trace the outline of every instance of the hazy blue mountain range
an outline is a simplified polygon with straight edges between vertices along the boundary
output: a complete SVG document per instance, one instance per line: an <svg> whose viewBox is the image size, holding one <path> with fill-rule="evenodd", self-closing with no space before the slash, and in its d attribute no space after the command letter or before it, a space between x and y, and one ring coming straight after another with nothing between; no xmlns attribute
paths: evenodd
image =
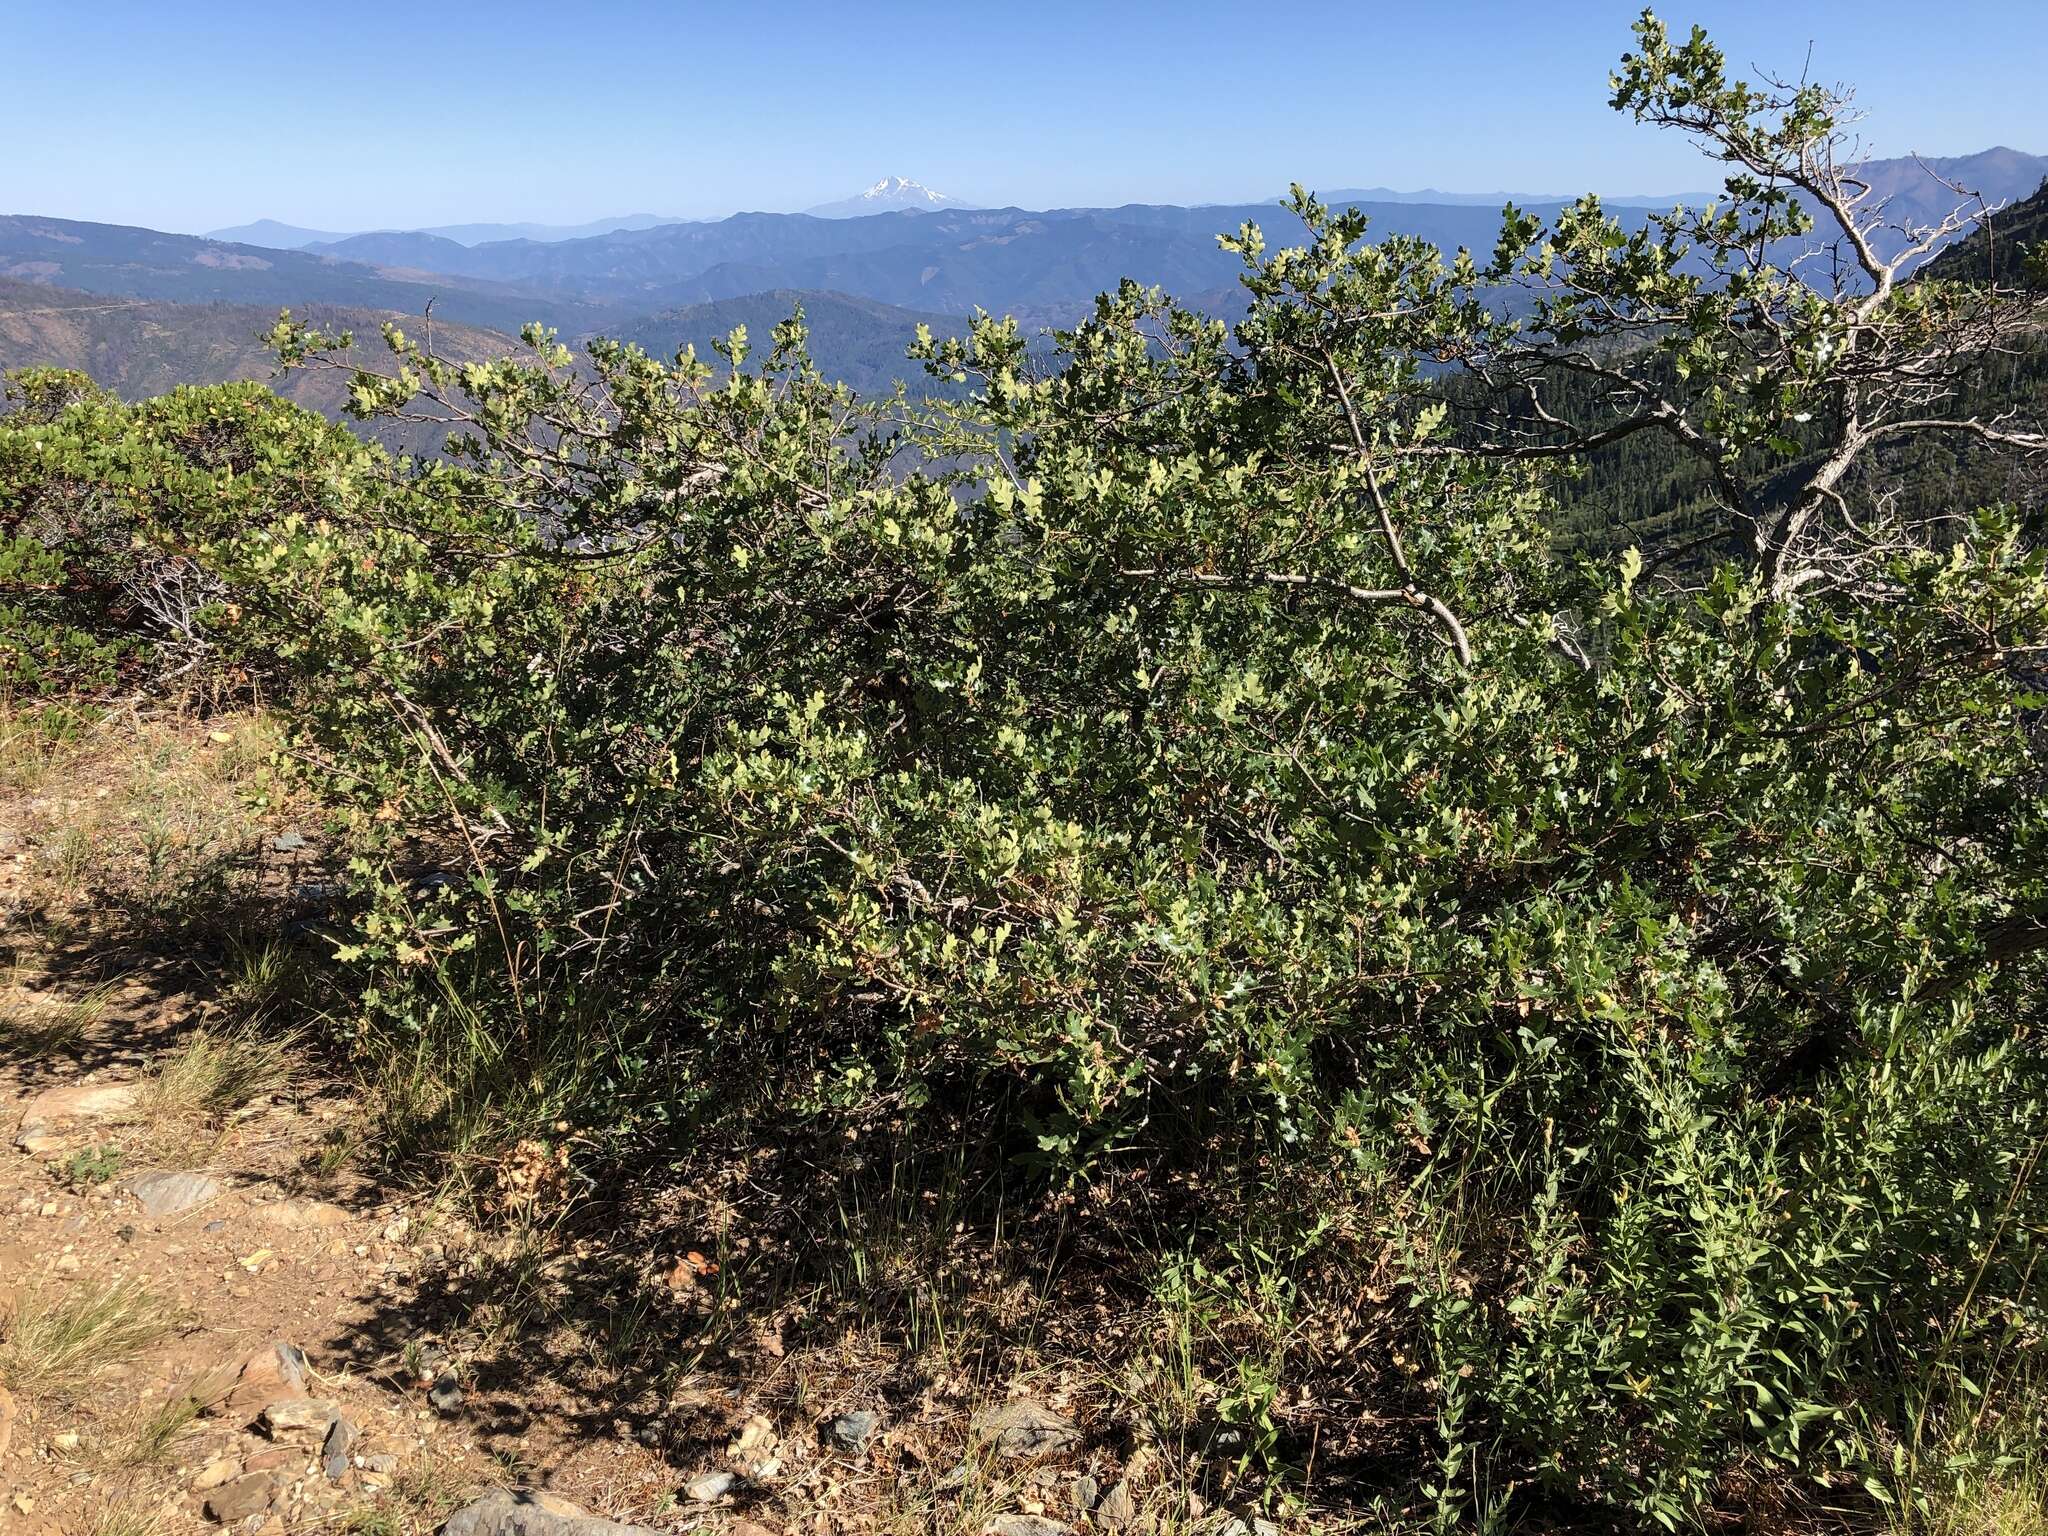
<svg viewBox="0 0 2048 1536"><path fill-rule="evenodd" d="M1198 209L1140 205L1114 209L952 209L840 219L781 214L743 214L715 222L664 226L560 242L506 241L468 247L427 235L364 235L318 247L313 254L367 265L416 285L426 273L645 312L778 289L836 291L926 312L965 314L977 305L1030 317L1069 318L1126 274L1190 298L1233 286L1241 263L1217 247L1216 234L1255 218L1284 238L1289 216L1269 204ZM1445 245L1491 245L1498 228L1495 209L1408 204L1370 207L1377 230L1415 233Z"/></svg>
<svg viewBox="0 0 2048 1536"><path fill-rule="evenodd" d="M643 229L666 223L688 222L677 217L641 213L596 220L576 225L555 225L540 223L475 223L428 227L408 232L432 236L471 246L491 241L525 239L543 242L603 234L622 229ZM205 238L277 249L300 249L347 240L353 232L318 231L261 218L249 224L211 231Z"/></svg>
<svg viewBox="0 0 2048 1536"><path fill-rule="evenodd" d="M1231 288L1239 264L1216 247L1215 234L1254 219L1285 239L1288 217L1270 203L1197 207L1133 204L1115 208L968 208L944 205L851 217L746 212L718 221L657 225L560 240L512 239L468 244L429 232L364 234L308 247L314 254L382 269L389 278L418 283L430 274L642 312L778 289L835 291L929 312L962 314L977 305L1031 317L1068 315L1125 274L1192 298ZM2048 173L2048 159L2001 148L1945 161L1875 161L1866 173L1896 222L1933 220L1956 200L1946 181L1981 191L1992 203L2026 197ZM1330 200L1354 203L1371 218L1374 232L1414 234L1448 248L1490 249L1497 231L1497 206L1489 202L1375 202L1339 192ZM1647 217L1643 205L1624 202L1616 207L1625 224ZM915 184L878 183L883 200ZM1559 201L1528 201L1533 212L1551 211Z"/></svg>
<svg viewBox="0 0 2048 1536"><path fill-rule="evenodd" d="M759 343L799 299L810 313L820 365L864 389L919 375L901 356L919 321L956 331L975 307L1015 315L1029 330L1070 323L1124 276L1161 286L1192 306L1229 317L1242 305L1239 259L1217 248L1217 234L1257 220L1276 242L1293 237L1292 217L1271 202L1193 207L1136 203L1114 208L973 208L925 202L924 207L846 217L755 212L688 224L643 216L601 233L475 239L511 225L345 235L290 249L25 215L0 216L0 280L156 305L241 307L251 339L280 308L323 305L371 315L418 316L431 299L437 320L490 335L476 346L505 346L531 320L555 327L566 340L602 333L632 338L664 356L746 324ZM43 335L57 360L128 378L152 356L175 378L231 377L229 355L184 346L169 330L188 321L213 336L225 322L122 305L99 310L106 340L84 348L78 328L14 326L18 335ZM1875 162L1866 173L1896 223L1932 220L1956 201L1946 181L2004 203L2029 196L2048 173L2048 159L2000 148L1948 160ZM1489 252L1499 231L1495 201L1379 201L1339 191L1329 201L1353 203L1369 216L1374 238L1397 232ZM1617 204L1624 226L1649 217L1643 207ZM19 340L8 356L21 362L38 342ZM921 196L893 182L879 184L883 195ZM1530 212L1554 212L1558 201L1525 200ZM266 240L323 233L268 230Z"/></svg>
<svg viewBox="0 0 2048 1536"><path fill-rule="evenodd" d="M0 214L0 277L107 295L197 303L220 302L278 308L321 303L418 315L430 299L437 300L435 313L446 320L516 333L526 321L540 317L569 330L597 317L603 308L561 294L537 299L507 285L483 280L457 281L442 275L410 276L314 253L259 248L133 227Z"/></svg>
<svg viewBox="0 0 2048 1536"><path fill-rule="evenodd" d="M1540 204L1554 204L1573 200L1573 195L1561 193L1518 193L1512 192L1468 193L1446 192L1431 188L1405 192L1382 187L1336 189L1318 194L1331 204L1407 203L1483 207L1498 211L1508 201L1524 207ZM1675 203L1697 204L1710 200L1712 193L1698 192L1666 195L1602 195L1602 202L1611 207L1666 208Z"/></svg>

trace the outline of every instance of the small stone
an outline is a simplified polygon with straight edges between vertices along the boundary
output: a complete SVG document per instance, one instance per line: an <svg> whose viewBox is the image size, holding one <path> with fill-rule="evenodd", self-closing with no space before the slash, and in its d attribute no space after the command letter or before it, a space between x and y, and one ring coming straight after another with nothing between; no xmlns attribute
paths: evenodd
<svg viewBox="0 0 2048 1536"><path fill-rule="evenodd" d="M165 1171L142 1175L130 1182L129 1188L141 1204L146 1215L155 1220L165 1220L215 1200L224 1190L218 1179L202 1172L177 1172Z"/></svg>
<svg viewBox="0 0 2048 1536"><path fill-rule="evenodd" d="M445 1415L452 1415L461 1409L464 1399L464 1394L457 1376L451 1369L440 1373L433 1382L428 1393L428 1402L438 1412Z"/></svg>
<svg viewBox="0 0 2048 1536"><path fill-rule="evenodd" d="M303 1451L282 1446L250 1455L243 1466L246 1471L278 1471L302 1465L305 1459Z"/></svg>
<svg viewBox="0 0 2048 1536"><path fill-rule="evenodd" d="M736 1481L734 1474L722 1471L703 1474L690 1481L685 1488L686 1496L694 1502L705 1504L715 1503L726 1496Z"/></svg>
<svg viewBox="0 0 2048 1536"><path fill-rule="evenodd" d="M272 1473L261 1472L245 1475L211 1492L205 1500L204 1513L219 1524L228 1524L259 1516L269 1509L281 1488L281 1482Z"/></svg>
<svg viewBox="0 0 2048 1536"><path fill-rule="evenodd" d="M243 1473L244 1469L240 1463L232 1458L223 1457L208 1464L195 1478L192 1484L193 1491L205 1492L222 1486Z"/></svg>
<svg viewBox="0 0 2048 1536"><path fill-rule="evenodd" d="M837 1416L826 1425L826 1436L839 1448L850 1453L860 1453L875 1432L878 1422L878 1414L869 1410L855 1410Z"/></svg>
<svg viewBox="0 0 2048 1536"><path fill-rule="evenodd" d="M1067 1536L1068 1527L1054 1520L1040 1516L1025 1514L1013 1514L995 1517L983 1527L983 1536Z"/></svg>
<svg viewBox="0 0 2048 1536"><path fill-rule="evenodd" d="M273 1440L315 1440L324 1442L339 1414L337 1406L331 1402L303 1397L293 1397L272 1402L264 1407L258 1417L261 1428Z"/></svg>
<svg viewBox="0 0 2048 1536"><path fill-rule="evenodd" d="M1069 1419L1036 1400L1026 1398L1014 1400L982 1411L972 1420L972 1431L977 1441L992 1446L1000 1456L1017 1459L1055 1454L1074 1448L1080 1437L1078 1427Z"/></svg>
<svg viewBox="0 0 2048 1536"><path fill-rule="evenodd" d="M306 840L302 834L295 830L286 830L270 839L270 846L277 852L295 852L306 848Z"/></svg>
<svg viewBox="0 0 2048 1536"><path fill-rule="evenodd" d="M410 1217L402 1214L392 1219L383 1229L381 1234L384 1241L394 1243L403 1242L411 1229Z"/></svg>
<svg viewBox="0 0 2048 1536"><path fill-rule="evenodd" d="M1134 1524L1137 1518L1136 1500L1127 1482L1119 1481L1102 1498L1092 1512L1093 1523L1102 1529L1110 1531L1120 1531Z"/></svg>
<svg viewBox="0 0 2048 1536"><path fill-rule="evenodd" d="M330 1426L322 1446L321 1458L323 1471L330 1481L339 1481L349 1469L349 1454L356 1438L355 1426L345 1417L337 1417Z"/></svg>
<svg viewBox="0 0 2048 1536"><path fill-rule="evenodd" d="M764 1416L755 1415L748 1420L727 1452L732 1458L744 1466L764 1459L771 1453L778 1440L772 1422Z"/></svg>
<svg viewBox="0 0 2048 1536"><path fill-rule="evenodd" d="M1279 1528L1271 1522L1258 1517L1248 1520L1241 1518L1233 1518L1222 1527L1217 1536L1281 1536Z"/></svg>

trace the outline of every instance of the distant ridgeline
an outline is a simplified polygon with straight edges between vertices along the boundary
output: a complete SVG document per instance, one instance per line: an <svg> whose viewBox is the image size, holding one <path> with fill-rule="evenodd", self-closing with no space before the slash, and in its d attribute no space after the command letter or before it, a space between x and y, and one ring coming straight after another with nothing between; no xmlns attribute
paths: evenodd
<svg viewBox="0 0 2048 1536"><path fill-rule="evenodd" d="M1193 309L1235 320L1244 310L1240 258L1217 247L1216 234L1256 220L1276 243L1293 239L1292 219L1276 205L1034 210L965 208L944 202L863 217L757 214L687 224L638 215L585 227L483 226L341 235L260 222L231 231L260 245L29 216L0 217L0 370L42 364L78 369L131 400L189 383L265 378L289 398L336 417L346 402L338 375L278 374L263 337L286 306L326 329L350 329L373 354L380 326L393 320L417 335L430 304L437 351L463 362L516 353L520 327L538 320L573 344L600 334L631 341L664 359L689 346L712 362L712 343L744 326L754 360L765 357L773 327L801 306L819 371L862 392L952 392L904 357L921 324L940 336L963 332L975 307L1016 316L1029 334L1073 323L1125 276L1163 287ZM1955 160L1874 162L1865 172L1896 224L1937 220L1966 186L1994 203L2026 196L1977 233L1939 253L1925 270L1936 278L2016 280L2029 248L2048 244L2047 159L2001 149ZM1659 434L1636 434L1593 455L1585 476L1564 489L1563 544L1596 552L1679 531L1705 539L1720 522L1702 470ZM2031 487L1964 440L1927 441L1877 458L1890 488L1918 509L2025 494ZM1369 239L1408 233L1449 249L1490 250L1499 230L1499 209L1476 201L1371 201L1384 193L1336 194L1370 215ZM1979 389L2040 391L2040 355L1988 360ZM431 448L438 434L385 421L371 433L392 448ZM1551 387L1561 405L1592 414L1600 404L1582 379L1558 378ZM1647 199L1614 210L1630 230L1651 216Z"/></svg>
<svg viewBox="0 0 2048 1536"><path fill-rule="evenodd" d="M1298 230L1276 201L1194 207L1155 205L1044 210L966 208L927 193L900 209L856 218L750 212L719 220L671 223L640 214L578 228L531 225L466 226L342 235L260 221L205 239L139 228L19 215L0 216L0 280L158 304L240 305L274 320L277 309L320 305L417 324L430 301L436 323L496 334L508 350L524 325L539 321L570 342L598 334L629 337L663 355L741 323L758 339L801 296L821 370L868 390L923 377L901 354L919 322L957 333L977 307L1016 317L1027 332L1075 323L1124 278L1161 287L1191 308L1233 320L1243 313L1242 261L1217 246L1217 236L1258 221L1275 243L1292 243ZM90 328L126 371L95 375L120 391L243 376L242 337L163 309L103 312ZM2048 172L2048 158L1999 149L1951 161L1874 161L1864 172L1899 222L1937 219L1955 200L1948 181L2007 201L2033 192ZM1491 251L1500 231L1500 208L1489 203L1345 191L1329 201L1355 204L1370 218L1369 239L1408 234L1451 250ZM36 354L17 325L4 362L110 367L46 325ZM165 339L153 328L191 326L226 339L218 356ZM1629 229L1650 217L1647 198L1614 210ZM10 291L0 302L9 311L38 308ZM1538 212L1561 206L1556 198L1521 199ZM163 366L138 372L130 357L153 357Z"/></svg>

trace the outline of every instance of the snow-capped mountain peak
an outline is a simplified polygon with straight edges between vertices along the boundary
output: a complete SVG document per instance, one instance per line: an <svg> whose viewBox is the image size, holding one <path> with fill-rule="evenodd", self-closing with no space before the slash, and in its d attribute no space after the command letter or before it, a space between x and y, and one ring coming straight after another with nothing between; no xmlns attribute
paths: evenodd
<svg viewBox="0 0 2048 1536"><path fill-rule="evenodd" d="M854 196L807 209L807 213L816 217L839 218L902 211L932 211L942 208L963 206L959 201L906 177L888 175Z"/></svg>

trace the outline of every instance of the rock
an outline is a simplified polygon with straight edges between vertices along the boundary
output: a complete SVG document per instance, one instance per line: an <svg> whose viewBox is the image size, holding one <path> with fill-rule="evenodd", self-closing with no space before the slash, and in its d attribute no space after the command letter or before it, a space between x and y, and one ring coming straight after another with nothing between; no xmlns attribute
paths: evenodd
<svg viewBox="0 0 2048 1536"><path fill-rule="evenodd" d="M321 1455L322 1469L330 1481L338 1481L347 1473L350 1463L350 1452L357 1438L355 1426L346 1418L337 1416L330 1426L322 1445Z"/></svg>
<svg viewBox="0 0 2048 1536"><path fill-rule="evenodd" d="M995 1517L983 1527L983 1536L1067 1536L1069 1527L1045 1517L1026 1514L1012 1514Z"/></svg>
<svg viewBox="0 0 2048 1536"><path fill-rule="evenodd" d="M291 1198L268 1203L257 1208L256 1214L260 1219L286 1230L324 1229L345 1225L351 1218L351 1213L341 1206L329 1202L307 1199Z"/></svg>
<svg viewBox="0 0 2048 1536"><path fill-rule="evenodd" d="M1093 1524L1106 1531L1120 1531L1135 1524L1138 1512L1135 1498L1127 1482L1119 1481L1101 1499L1092 1512Z"/></svg>
<svg viewBox="0 0 2048 1536"><path fill-rule="evenodd" d="M651 1529L590 1515L575 1504L542 1490L526 1489L498 1489L451 1515L441 1527L441 1536L658 1536Z"/></svg>
<svg viewBox="0 0 2048 1536"><path fill-rule="evenodd" d="M302 1467L306 1459L304 1451L282 1446L250 1455L244 1463L244 1471L282 1471L289 1468Z"/></svg>
<svg viewBox="0 0 2048 1536"><path fill-rule="evenodd" d="M875 1432L879 1416L871 1410L855 1410L837 1416L824 1427L829 1440L839 1448L850 1453L859 1453Z"/></svg>
<svg viewBox="0 0 2048 1536"><path fill-rule="evenodd" d="M260 1472L243 1476L211 1492L204 1502L204 1512L207 1517L223 1525L238 1522L264 1513L271 1507L282 1487L282 1480L272 1473Z"/></svg>
<svg viewBox="0 0 2048 1536"><path fill-rule="evenodd" d="M141 1204L146 1215L155 1220L165 1220L203 1205L219 1197L224 1188L219 1180L206 1173L164 1171L141 1175L130 1182L129 1188Z"/></svg>
<svg viewBox="0 0 2048 1536"><path fill-rule="evenodd" d="M51 1154L62 1150L67 1143L67 1138L57 1132L44 1121L24 1122L13 1143L23 1153L39 1156Z"/></svg>
<svg viewBox="0 0 2048 1536"><path fill-rule="evenodd" d="M296 1347L279 1339L249 1355L216 1367L194 1380L184 1390L184 1395L197 1404L202 1412L246 1421L268 1404L305 1394L305 1357Z"/></svg>
<svg viewBox="0 0 2048 1536"><path fill-rule="evenodd" d="M222 1486L242 1474L244 1467L233 1458L223 1457L208 1464L195 1478L191 1486L196 1492L205 1492Z"/></svg>
<svg viewBox="0 0 2048 1536"><path fill-rule="evenodd" d="M134 1107L139 1091L138 1085L132 1082L88 1083L47 1089L28 1102L20 1119L23 1128L40 1123L46 1125L68 1119L105 1119L121 1114Z"/></svg>
<svg viewBox="0 0 2048 1536"><path fill-rule="evenodd" d="M703 1474L690 1481L685 1488L686 1497L695 1502L706 1504L714 1503L726 1496L736 1481L735 1474L721 1471Z"/></svg>
<svg viewBox="0 0 2048 1536"><path fill-rule="evenodd" d="M411 1221L408 1215L400 1214L392 1219L382 1230L381 1236L384 1241L394 1243L403 1242L411 1231Z"/></svg>
<svg viewBox="0 0 2048 1536"><path fill-rule="evenodd" d="M464 1394L457 1376L452 1370L444 1370L435 1378L428 1392L428 1401L435 1410L444 1415L452 1415L461 1409L464 1399Z"/></svg>
<svg viewBox="0 0 2048 1536"><path fill-rule="evenodd" d="M778 1439L772 1422L764 1416L754 1415L746 1422L738 1436L728 1449L728 1455L755 1476L754 1465L770 1458Z"/></svg>
<svg viewBox="0 0 2048 1536"><path fill-rule="evenodd" d="M299 1396L285 1398L266 1405L258 1416L260 1426L268 1437L275 1441L291 1440L324 1443L332 1427L339 1419L339 1408L332 1402Z"/></svg>
<svg viewBox="0 0 2048 1536"><path fill-rule="evenodd" d="M307 846L305 837L296 830L287 830L269 839L272 850L280 852L294 852L302 850Z"/></svg>
<svg viewBox="0 0 2048 1536"><path fill-rule="evenodd" d="M972 1433L978 1442L991 1446L1001 1457L1022 1458L1056 1454L1073 1448L1080 1440L1079 1430L1071 1420L1038 1401L1026 1398L1014 1400L979 1412L972 1421Z"/></svg>

